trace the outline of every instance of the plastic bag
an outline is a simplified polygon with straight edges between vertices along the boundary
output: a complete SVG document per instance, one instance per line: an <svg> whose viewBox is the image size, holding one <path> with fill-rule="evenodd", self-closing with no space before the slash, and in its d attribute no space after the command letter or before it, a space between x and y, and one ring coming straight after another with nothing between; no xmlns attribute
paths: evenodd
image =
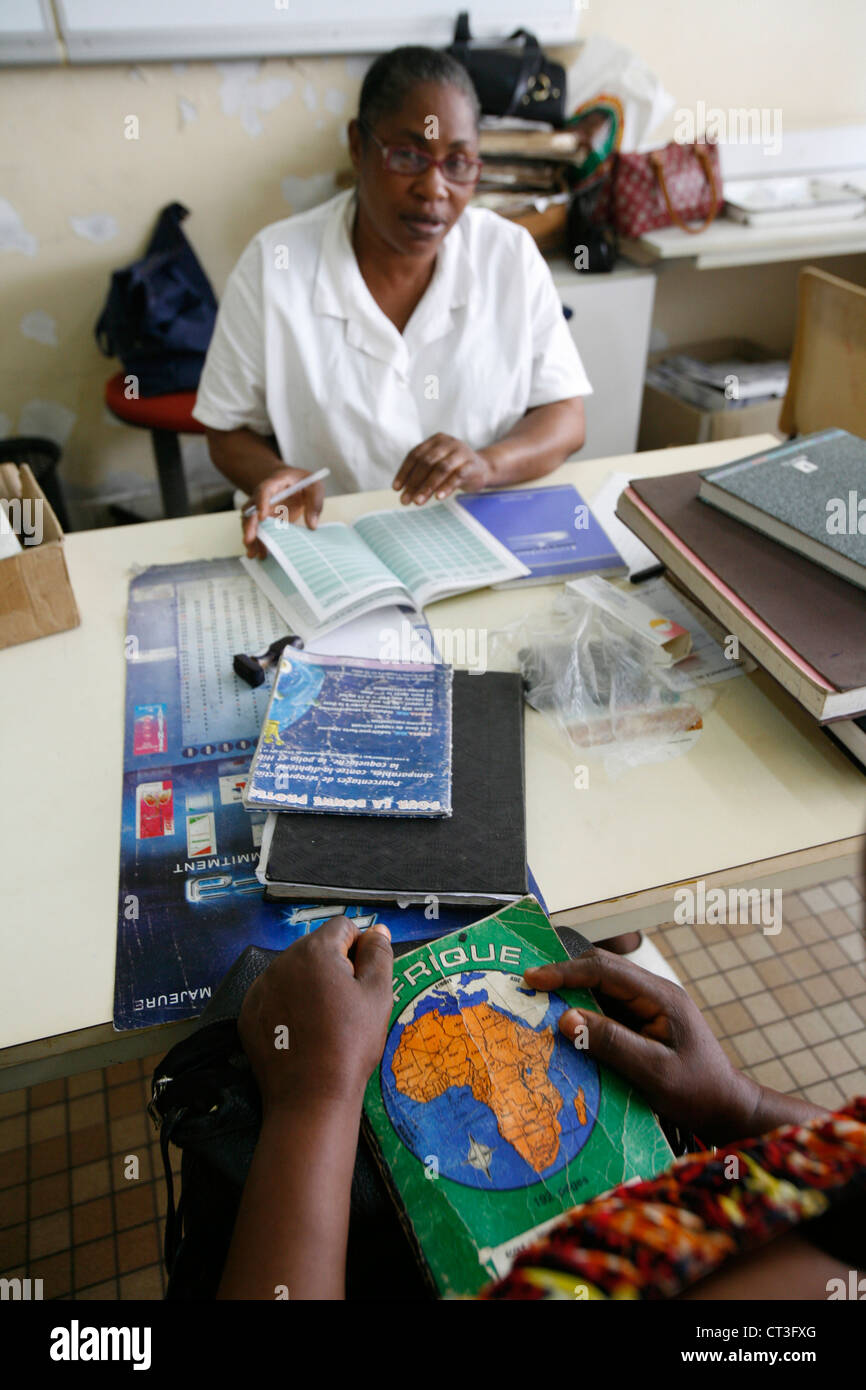
<svg viewBox="0 0 866 1390"><path fill-rule="evenodd" d="M714 700L708 689L676 690L666 671L656 663L651 646L595 604L567 590L558 596L550 613L523 619L494 635L494 650L505 650L517 664L525 680L527 703L551 719L563 731L577 754L598 749L610 777L615 778L628 768L680 756L692 747L702 729L702 718Z"/></svg>
<svg viewBox="0 0 866 1390"><path fill-rule="evenodd" d="M624 152L646 148L653 143L653 132L674 107L674 99L660 80L640 57L627 47L603 35L592 35L584 44L567 74L567 108L570 112L583 103L603 94L616 96L623 106L624 124L621 147Z"/></svg>

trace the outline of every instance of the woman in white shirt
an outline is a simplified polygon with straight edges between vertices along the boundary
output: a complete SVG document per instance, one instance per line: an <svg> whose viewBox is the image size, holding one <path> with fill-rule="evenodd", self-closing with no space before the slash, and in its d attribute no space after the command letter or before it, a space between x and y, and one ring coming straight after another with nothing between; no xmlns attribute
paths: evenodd
<svg viewBox="0 0 866 1390"><path fill-rule="evenodd" d="M244 522L244 539L250 554L262 553L255 531L279 491L318 468L329 467L328 491L339 492L394 486L404 505L544 476L583 445L583 395L591 391L545 262L527 231L489 211L467 207L479 176L477 97L466 70L447 54L427 48L401 48L377 58L362 84L358 118L349 124L350 150L358 187L306 213L266 227L251 241L228 280L193 413L206 426L211 456L217 467L256 503L256 513ZM325 496L321 482L292 498L290 516L315 527Z"/></svg>

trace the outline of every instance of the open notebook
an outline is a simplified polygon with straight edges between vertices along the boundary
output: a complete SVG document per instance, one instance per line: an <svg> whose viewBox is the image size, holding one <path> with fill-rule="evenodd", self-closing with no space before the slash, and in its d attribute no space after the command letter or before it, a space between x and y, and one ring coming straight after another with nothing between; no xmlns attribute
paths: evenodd
<svg viewBox="0 0 866 1390"><path fill-rule="evenodd" d="M262 560L243 560L243 564L284 619L305 642L367 612L394 604L420 609L431 601L527 575L530 570L467 512L450 500L424 506L371 512L350 525L328 522L315 531L269 518L259 526L259 535L269 554Z"/></svg>

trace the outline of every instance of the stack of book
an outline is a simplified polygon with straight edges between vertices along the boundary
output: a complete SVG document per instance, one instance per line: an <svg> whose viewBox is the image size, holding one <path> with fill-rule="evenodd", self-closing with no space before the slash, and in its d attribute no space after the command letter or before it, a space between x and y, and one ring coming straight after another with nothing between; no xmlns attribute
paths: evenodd
<svg viewBox="0 0 866 1390"><path fill-rule="evenodd" d="M620 497L616 515L655 553L682 586L796 699L866 767L866 441L839 429L830 429L717 468L656 478L634 479Z"/></svg>
<svg viewBox="0 0 866 1390"><path fill-rule="evenodd" d="M343 902L440 902L456 906L495 906L518 899L528 892L524 819L522 680L517 673L489 672L480 651L470 670L453 673L446 657L460 656L460 632L431 633L419 611L428 601L485 587L549 582L591 572L623 572L623 560L573 486L488 491L438 503L367 513L350 526L326 522L313 531L269 518L258 527L267 557L242 562L305 648L284 649L243 798L249 811L271 811L263 834L258 874L269 898Z"/></svg>
<svg viewBox="0 0 866 1390"><path fill-rule="evenodd" d="M263 837L258 874L270 900L437 904L456 906L491 906L517 900L528 892L524 815L522 687L518 674L456 672L442 663L395 662L309 654L289 649L282 660L243 798L249 810L271 809Z"/></svg>
<svg viewBox="0 0 866 1390"><path fill-rule="evenodd" d="M542 123L487 119L480 132L480 153L483 160L483 168L473 205L488 208L527 227L543 251L562 250L568 208L578 161L584 151L585 139L577 130L557 130Z"/></svg>

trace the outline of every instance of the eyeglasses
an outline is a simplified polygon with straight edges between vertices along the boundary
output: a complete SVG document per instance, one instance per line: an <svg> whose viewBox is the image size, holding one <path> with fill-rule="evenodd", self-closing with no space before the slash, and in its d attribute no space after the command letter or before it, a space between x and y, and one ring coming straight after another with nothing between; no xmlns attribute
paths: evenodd
<svg viewBox="0 0 866 1390"><path fill-rule="evenodd" d="M424 174L432 167L440 169L446 180L451 183L467 185L476 182L480 175L482 167L482 160L457 153L438 159L419 149L409 146L388 145L381 141L366 123L362 121L361 126L382 151L385 166L388 171L401 176L416 177Z"/></svg>

